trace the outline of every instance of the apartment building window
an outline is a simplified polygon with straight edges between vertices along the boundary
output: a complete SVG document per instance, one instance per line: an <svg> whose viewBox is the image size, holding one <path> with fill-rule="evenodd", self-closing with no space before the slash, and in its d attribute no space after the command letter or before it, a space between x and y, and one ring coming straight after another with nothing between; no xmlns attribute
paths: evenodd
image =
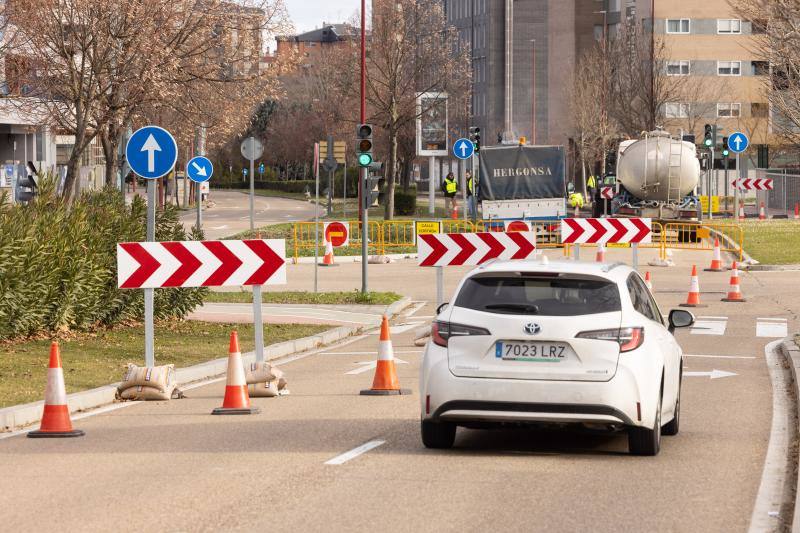
<svg viewBox="0 0 800 533"><path fill-rule="evenodd" d="M671 34L690 34L690 19L666 19L666 33Z"/></svg>
<svg viewBox="0 0 800 533"><path fill-rule="evenodd" d="M718 34L741 34L741 20L737 19L718 19L717 23L718 27Z"/></svg>
<svg viewBox="0 0 800 533"><path fill-rule="evenodd" d="M760 103L751 103L751 116L755 118L767 118L769 115L769 107L768 103Z"/></svg>
<svg viewBox="0 0 800 533"><path fill-rule="evenodd" d="M690 60L681 60L679 61L668 61L666 71L667 75L674 76L685 76L690 74Z"/></svg>
<svg viewBox="0 0 800 533"><path fill-rule="evenodd" d="M689 104L685 103L680 103L673 102L665 104L664 113L666 118L676 119L683 118L688 118L689 112Z"/></svg>
<svg viewBox="0 0 800 533"><path fill-rule="evenodd" d="M753 70L753 74L757 76L769 75L769 62L765 61L752 61L751 64Z"/></svg>
<svg viewBox="0 0 800 533"><path fill-rule="evenodd" d="M717 61L718 76L741 76L741 61Z"/></svg>
<svg viewBox="0 0 800 533"><path fill-rule="evenodd" d="M722 118L735 118L741 116L741 103L718 103L717 106L717 117Z"/></svg>
<svg viewBox="0 0 800 533"><path fill-rule="evenodd" d="M603 39L603 26L601 25L594 25L593 29L594 39L599 42Z"/></svg>

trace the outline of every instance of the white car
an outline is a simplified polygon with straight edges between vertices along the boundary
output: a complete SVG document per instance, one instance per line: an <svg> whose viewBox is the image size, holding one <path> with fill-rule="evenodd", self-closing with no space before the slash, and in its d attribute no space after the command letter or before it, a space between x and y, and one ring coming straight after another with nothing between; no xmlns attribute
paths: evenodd
<svg viewBox="0 0 800 533"><path fill-rule="evenodd" d="M679 431L682 351L672 334L675 328L692 326L695 317L686 310L672 310L667 326L656 303L639 274L624 264L549 262L543 257L534 260L494 262L474 269L460 283L452 303L441 306L424 353L421 369L421 428L423 445L430 448L448 448L453 445L457 426L479 428L501 424L583 424L628 432L629 451L634 454L654 455L659 452L661 435L675 435Z"/></svg>

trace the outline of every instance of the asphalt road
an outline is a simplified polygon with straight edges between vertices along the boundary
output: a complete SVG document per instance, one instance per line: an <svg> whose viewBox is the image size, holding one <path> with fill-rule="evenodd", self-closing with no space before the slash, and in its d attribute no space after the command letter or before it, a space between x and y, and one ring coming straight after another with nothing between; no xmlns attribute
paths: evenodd
<svg viewBox="0 0 800 533"><path fill-rule="evenodd" d="M186 392L188 399L138 404L75 422L88 435L76 440L36 440L16 437L0 440L0 506L4 530L129 531L147 529L174 531L262 530L270 528L298 531L745 531L749 524L762 472L771 422L771 386L765 359L765 345L798 329L796 272L742 274L742 287L748 303L721 303L729 273L701 273L702 300L709 307L695 310L702 322L696 330L679 332L688 372L726 372L727 377L687 376L684 380L681 433L663 440L661 454L654 458L629 456L625 436L578 432L515 430L460 430L453 451L427 451L420 442L418 415L418 371L421 349L412 345L413 330L434 315L431 303L396 321L393 338L401 384L415 392L409 397L363 397L357 391L370 386L378 340L375 334L282 365L289 381L290 396L252 401L264 409L259 416L211 417L210 411L221 404L223 381ZM664 313L685 299L691 261L709 259L680 254L677 267L653 269L657 300ZM376 276L375 287L391 287L428 301L433 293L433 271L391 265ZM325 464L366 443L377 446L340 464ZM357 278L358 264L338 267L341 285ZM448 287L459 277L448 271ZM289 279L303 271L291 266Z"/></svg>
<svg viewBox="0 0 800 533"><path fill-rule="evenodd" d="M215 206L203 210L203 227L207 239L219 239L234 235L250 228L249 217L249 195L241 192L235 191L212 190L209 197ZM255 196L254 202L255 224L256 228L269 224L308 220L314 218L314 206L309 202L273 197ZM196 210L185 211L181 216L181 220L187 228L196 224Z"/></svg>

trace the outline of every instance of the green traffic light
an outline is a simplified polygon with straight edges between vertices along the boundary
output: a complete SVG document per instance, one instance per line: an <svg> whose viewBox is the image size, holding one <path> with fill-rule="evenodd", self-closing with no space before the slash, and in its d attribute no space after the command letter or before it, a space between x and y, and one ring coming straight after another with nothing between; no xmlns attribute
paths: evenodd
<svg viewBox="0 0 800 533"><path fill-rule="evenodd" d="M359 165L363 167L367 167L372 163L372 159L371 155L366 153L363 153L358 155L358 161Z"/></svg>
<svg viewBox="0 0 800 533"><path fill-rule="evenodd" d="M704 146L710 147L712 144L712 140L710 139L705 139L704 144L706 145Z"/></svg>
<svg viewBox="0 0 800 533"><path fill-rule="evenodd" d="M729 156L729 151L726 149L722 151L722 155L725 157Z"/></svg>

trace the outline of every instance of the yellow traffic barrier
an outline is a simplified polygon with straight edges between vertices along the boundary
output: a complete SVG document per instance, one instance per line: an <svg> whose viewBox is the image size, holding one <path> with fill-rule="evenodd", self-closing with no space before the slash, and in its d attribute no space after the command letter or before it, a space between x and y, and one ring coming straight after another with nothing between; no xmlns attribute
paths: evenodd
<svg viewBox="0 0 800 533"><path fill-rule="evenodd" d="M734 224L727 224L708 222L673 222L665 224L662 235L662 245L664 250L671 249L706 251L713 251L714 238L725 234L729 239L720 239L720 251L735 253L741 262L743 255L743 245L744 235L741 226Z"/></svg>

